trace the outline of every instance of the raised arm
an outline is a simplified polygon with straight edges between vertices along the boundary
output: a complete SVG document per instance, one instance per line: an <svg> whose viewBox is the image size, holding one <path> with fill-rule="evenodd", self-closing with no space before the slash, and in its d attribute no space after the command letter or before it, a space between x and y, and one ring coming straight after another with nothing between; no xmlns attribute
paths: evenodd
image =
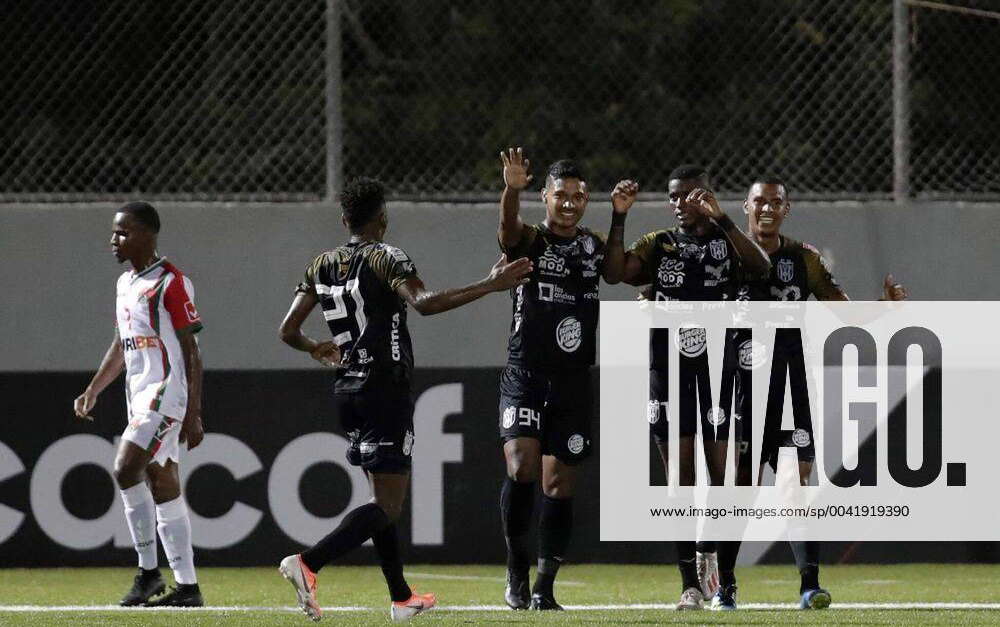
<svg viewBox="0 0 1000 627"><path fill-rule="evenodd" d="M113 339L90 383L82 394L74 400L74 413L81 418L92 419L89 415L95 404L100 393L119 376L124 367L124 355L117 327Z"/></svg>
<svg viewBox="0 0 1000 627"><path fill-rule="evenodd" d="M507 290L527 282L532 266L531 261L524 257L508 264L506 255L502 255L493 267L486 278L463 287L434 291L428 290L421 279L415 274L406 278L396 289L397 294L422 315L431 315L447 311L469 303L491 292Z"/></svg>
<svg viewBox="0 0 1000 627"><path fill-rule="evenodd" d="M765 276L770 272L771 264L767 253L755 242L749 237L725 214L714 195L711 191L699 188L692 191L688 197L688 201L696 204L700 207L702 214L712 219L723 231L726 237L734 248L748 274L755 276Z"/></svg>
<svg viewBox="0 0 1000 627"><path fill-rule="evenodd" d="M189 450L195 448L201 443L204 433L201 416L202 410L202 360L195 332L178 332L178 338L182 351L184 361L188 390L187 408L180 431L179 438L181 443L187 442Z"/></svg>
<svg viewBox="0 0 1000 627"><path fill-rule="evenodd" d="M611 224L606 247L604 265L602 274L605 281L610 284L620 283L626 276L626 255L624 245L624 228L627 214L635 199L639 189L638 183L630 180L622 180L615 187L611 195L613 208Z"/></svg>
<svg viewBox="0 0 1000 627"><path fill-rule="evenodd" d="M530 183L533 177L528 172L531 161L524 159L522 149L518 147L509 149L500 153L503 166L503 177L505 185L501 198L501 203L498 233L498 240L504 250L512 248L520 242L524 228L524 224L519 214L520 207L519 202L520 191Z"/></svg>

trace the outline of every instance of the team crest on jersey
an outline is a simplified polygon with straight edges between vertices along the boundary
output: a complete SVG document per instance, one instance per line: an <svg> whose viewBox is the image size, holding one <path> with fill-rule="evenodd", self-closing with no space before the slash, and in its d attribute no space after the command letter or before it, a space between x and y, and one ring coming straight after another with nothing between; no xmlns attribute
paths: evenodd
<svg viewBox="0 0 1000 627"><path fill-rule="evenodd" d="M502 415L502 420L501 424L504 429L509 429L514 425L516 418L516 412L517 408L512 406L508 406L504 411Z"/></svg>
<svg viewBox="0 0 1000 627"><path fill-rule="evenodd" d="M683 356L691 358L697 357L704 353L707 347L707 332L705 328L694 326L683 326L677 331L676 341L677 347Z"/></svg>
<svg viewBox="0 0 1000 627"><path fill-rule="evenodd" d="M705 250L699 245L693 243L683 244L680 250L680 257L683 259L695 259L700 261L704 258Z"/></svg>
<svg viewBox="0 0 1000 627"><path fill-rule="evenodd" d="M572 316L567 316L560 321L556 328L556 338L557 344L562 351L569 353L576 351L580 346L582 342L582 325L579 320Z"/></svg>
<svg viewBox="0 0 1000 627"><path fill-rule="evenodd" d="M710 242L709 247L710 252L713 258L720 261L724 259L727 255L727 249L726 242L722 239L715 239Z"/></svg>
<svg viewBox="0 0 1000 627"><path fill-rule="evenodd" d="M794 262L789 259L780 259L777 264L776 269L777 275L780 280L786 283L791 282L794 276Z"/></svg>
<svg viewBox="0 0 1000 627"><path fill-rule="evenodd" d="M588 255L592 255L595 251L595 246L592 238L588 236L584 235L580 237L582 245L584 252Z"/></svg>
<svg viewBox="0 0 1000 627"><path fill-rule="evenodd" d="M403 454L407 456L411 455L414 440L414 436L411 431L407 430L405 433L404 439L402 445L402 450Z"/></svg>
<svg viewBox="0 0 1000 627"><path fill-rule="evenodd" d="M647 408L647 420L650 424L654 424L658 422L660 416L659 413L659 409L660 403L656 400L649 400Z"/></svg>

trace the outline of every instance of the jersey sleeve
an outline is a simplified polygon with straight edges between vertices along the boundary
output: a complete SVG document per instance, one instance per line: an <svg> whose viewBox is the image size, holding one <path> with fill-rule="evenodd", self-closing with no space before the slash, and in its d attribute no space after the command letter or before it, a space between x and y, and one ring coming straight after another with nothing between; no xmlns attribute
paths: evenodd
<svg viewBox="0 0 1000 627"><path fill-rule="evenodd" d="M395 292L398 287L411 277L417 276L417 271L414 263L405 251L396 247L384 244L379 252L371 257L371 267L375 274L386 286L389 290Z"/></svg>
<svg viewBox="0 0 1000 627"><path fill-rule="evenodd" d="M196 333L203 328L200 316L194 304L194 292L192 282L186 276L174 274L170 280L165 290L163 304L171 319L172 324L176 333Z"/></svg>
<svg viewBox="0 0 1000 627"><path fill-rule="evenodd" d="M641 276L637 279L644 283L650 282L654 272L649 268L657 242L657 232L651 232L646 234L631 244L628 248L626 252L635 256L640 260L642 268Z"/></svg>
<svg viewBox="0 0 1000 627"><path fill-rule="evenodd" d="M315 286L317 277L319 273L319 269L323 262L326 255L324 253L315 258L306 268L303 280L295 288L294 292L308 294L317 296Z"/></svg>
<svg viewBox="0 0 1000 627"><path fill-rule="evenodd" d="M807 271L807 287L817 300L825 300L838 299L842 293L842 289L829 270L827 262L816 248L808 244L802 244L803 250L803 256Z"/></svg>
<svg viewBox="0 0 1000 627"><path fill-rule="evenodd" d="M538 235L538 228L534 225L524 225L522 232L521 240L512 247L505 247L500 243L500 250L507 255L508 261L513 261L525 256Z"/></svg>

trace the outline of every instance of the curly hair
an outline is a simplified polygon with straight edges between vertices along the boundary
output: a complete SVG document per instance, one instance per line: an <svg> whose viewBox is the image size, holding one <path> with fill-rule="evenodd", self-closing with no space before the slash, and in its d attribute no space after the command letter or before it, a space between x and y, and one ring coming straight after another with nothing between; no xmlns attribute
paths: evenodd
<svg viewBox="0 0 1000 627"><path fill-rule="evenodd" d="M385 189L383 184L375 179L364 177L358 177L347 182L340 195L340 200L344 215L350 229L360 229L370 222L377 216L384 206L385 200Z"/></svg>

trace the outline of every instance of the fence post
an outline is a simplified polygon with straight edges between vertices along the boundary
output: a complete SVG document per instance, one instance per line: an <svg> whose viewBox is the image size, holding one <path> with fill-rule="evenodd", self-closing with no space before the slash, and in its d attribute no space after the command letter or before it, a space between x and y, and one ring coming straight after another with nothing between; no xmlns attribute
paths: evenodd
<svg viewBox="0 0 1000 627"><path fill-rule="evenodd" d="M326 135L325 139L326 153L326 186L325 201L334 202L341 187L342 179L342 146L341 49L340 0L326 0L325 92Z"/></svg>
<svg viewBox="0 0 1000 627"><path fill-rule="evenodd" d="M911 193L910 186L910 103L909 80L910 69L909 30L909 10L905 0L893 0L893 198L898 205L908 201Z"/></svg>

